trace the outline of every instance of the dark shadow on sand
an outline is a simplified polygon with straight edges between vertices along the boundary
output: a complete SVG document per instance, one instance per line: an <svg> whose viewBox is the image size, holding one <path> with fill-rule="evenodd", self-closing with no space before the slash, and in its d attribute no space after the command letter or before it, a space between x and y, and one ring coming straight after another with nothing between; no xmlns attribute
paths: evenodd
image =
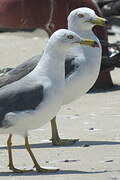
<svg viewBox="0 0 120 180"><path fill-rule="evenodd" d="M53 175L51 176L55 175L59 175L72 174L96 174L105 173L109 171L91 171L93 172L86 171L72 170L60 170L60 171L53 173L40 173L35 171L24 173L20 173L6 172L0 172L0 176L11 176L9 177L16 176L33 176L48 175Z"/></svg>
<svg viewBox="0 0 120 180"><path fill-rule="evenodd" d="M108 145L106 146L113 145L120 145L120 142L108 141L77 141L75 144L67 146L53 146L51 142L45 143L43 143L31 144L31 148L54 148L69 147L84 147L95 146L99 146ZM23 149L25 148L24 145L15 145L11 148L16 149ZM3 146L1 147L0 148L1 149L7 149L7 146Z"/></svg>
<svg viewBox="0 0 120 180"><path fill-rule="evenodd" d="M111 87L107 88L103 89L105 88L101 89L91 89L87 92L88 94L91 93L108 93L114 91L120 91L120 85L115 84Z"/></svg>

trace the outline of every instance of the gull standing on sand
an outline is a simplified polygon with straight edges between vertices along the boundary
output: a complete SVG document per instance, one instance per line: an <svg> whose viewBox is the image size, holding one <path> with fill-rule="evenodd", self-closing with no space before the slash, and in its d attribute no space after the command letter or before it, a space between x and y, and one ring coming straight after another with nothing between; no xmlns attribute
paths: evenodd
<svg viewBox="0 0 120 180"><path fill-rule="evenodd" d="M68 19L68 29L74 32L80 36L86 38L91 39L96 41L98 46L92 47L87 46L73 47L73 48L69 50L69 52L66 57L66 63L65 74L66 78L65 85L64 100L63 104L67 104L72 102L79 98L89 90L94 84L98 77L100 69L101 62L102 50L100 42L92 30L92 28L96 25L104 26L106 21L105 19L97 16L93 10L85 7L81 8L79 8L74 10L69 14ZM60 139L57 128L56 121L56 117L51 120L52 132L52 140L53 144L58 145L70 145L76 142L78 140L76 139Z"/></svg>
<svg viewBox="0 0 120 180"><path fill-rule="evenodd" d="M14 166L12 158L12 143L11 139L13 134L18 134L22 135L25 139L25 146L33 161L35 167L37 171L42 172L54 172L59 169L46 169L41 167L38 163L34 155L31 150L28 140L28 131L30 130L39 128L46 123L52 119L56 114L60 107L62 103L63 99L65 80L65 66L64 68L65 60L65 56L68 49L76 46L82 44L90 43L94 43L94 41L89 41L81 38L76 34L68 30L63 29L55 32L48 41L45 49L40 61L34 69L34 70L19 80L9 84L5 86L0 89L0 134L10 134L7 143L8 147L9 163L9 168L15 172L24 172L24 170L16 169Z"/></svg>
<svg viewBox="0 0 120 180"><path fill-rule="evenodd" d="M104 18L98 17L92 9L83 7L84 8L79 8L72 11L68 17L68 29L76 33L80 36L86 38L92 39L96 41L97 43L90 46L94 46L94 48L89 46L80 46L76 48L69 49L69 53L67 53L65 64L65 75L66 81L65 90L64 103L62 104L67 104L72 102L79 98L79 97L87 92L94 84L98 76L100 70L101 58L102 51L100 43L98 39L92 30L92 28L96 25L104 26L106 21ZM21 78L27 74L31 71L32 71L39 61L40 60L40 56L35 56L37 57L33 57L30 61L27 61L18 66L14 69L5 74L4 76L0 77L0 87L17 80ZM76 142L76 139L60 139L56 123L56 117L51 120L52 134L52 143L55 145L68 145L72 144Z"/></svg>

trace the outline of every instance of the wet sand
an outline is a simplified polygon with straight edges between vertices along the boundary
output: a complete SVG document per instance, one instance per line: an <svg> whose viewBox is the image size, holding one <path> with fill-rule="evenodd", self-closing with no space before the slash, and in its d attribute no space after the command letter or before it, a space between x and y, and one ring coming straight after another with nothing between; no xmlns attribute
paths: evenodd
<svg viewBox="0 0 120 180"><path fill-rule="evenodd" d="M118 84L116 90L96 92L97 93L90 93L85 95L73 103L66 106L62 107L57 116L58 126L61 137L66 138L79 138L78 142L72 146L66 147L60 147L52 146L49 140L51 136L50 123L47 124L40 129L34 131L30 131L29 134L30 134L29 139L33 150L39 162L43 166L57 167L60 168L60 172L49 174L41 174L36 172L24 173L25 174L20 173L18 174L10 172L7 166L8 162L7 148L6 145L7 135L1 135L0 140L0 179L14 179L20 180L29 179L56 180L120 180L120 109L120 82L119 69L117 69L112 72L112 76L114 83ZM14 66L26 60L31 57L40 53L45 44L47 38L42 32L42 40L39 38L40 32L36 30L35 34L33 33L0 33L0 61L1 67L10 66ZM33 164L28 154L24 148L24 141L22 137L18 136L13 136L13 154L14 160L16 167L30 169L28 168L32 168ZM45 40L43 43L43 39Z"/></svg>

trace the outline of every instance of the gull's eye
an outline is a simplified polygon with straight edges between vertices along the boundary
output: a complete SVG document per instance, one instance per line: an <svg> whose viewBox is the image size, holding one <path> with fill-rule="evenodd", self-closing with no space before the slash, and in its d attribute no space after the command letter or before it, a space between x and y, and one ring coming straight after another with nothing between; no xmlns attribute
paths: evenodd
<svg viewBox="0 0 120 180"><path fill-rule="evenodd" d="M80 18L84 17L84 15L82 14L78 14L79 19Z"/></svg>
<svg viewBox="0 0 120 180"><path fill-rule="evenodd" d="M72 35L68 35L67 38L69 39L73 39L75 37Z"/></svg>

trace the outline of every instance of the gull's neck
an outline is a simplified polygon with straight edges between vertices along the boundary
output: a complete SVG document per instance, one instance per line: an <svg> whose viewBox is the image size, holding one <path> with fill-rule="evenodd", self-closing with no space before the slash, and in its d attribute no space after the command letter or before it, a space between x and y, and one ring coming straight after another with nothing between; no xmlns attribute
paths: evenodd
<svg viewBox="0 0 120 180"><path fill-rule="evenodd" d="M101 47L100 41L99 40L92 30L91 28L89 31L85 31L81 30L80 31L76 30L76 33L80 36L84 38L90 39L95 41L99 44L99 48L96 48L97 51L100 51ZM88 46L82 46L83 51L84 51L86 57L88 55L89 56L88 52L87 54L88 50L88 49L92 51L94 51L94 48L92 48Z"/></svg>
<svg viewBox="0 0 120 180"><path fill-rule="evenodd" d="M86 31L81 31L83 30L78 31L77 29L76 33L80 36L84 38L90 39L96 41L99 45L100 43L100 41L99 40L92 30L91 28L90 30Z"/></svg>
<svg viewBox="0 0 120 180"><path fill-rule="evenodd" d="M101 45L99 40L94 33L92 29L92 27L88 29L85 29L84 25L78 26L76 24L76 26L71 23L68 23L68 28L72 31L76 33L83 38L91 39L95 41L99 44L100 48L98 48L97 47L96 52L99 52L100 55L101 52ZM93 52L94 50L95 49L88 46L81 46L82 50L84 51L84 55L85 57L90 59L91 61L94 54ZM90 53L91 51L91 53L92 54L88 53L88 49ZM90 56L91 58L89 58Z"/></svg>
<svg viewBox="0 0 120 180"><path fill-rule="evenodd" d="M81 24L82 25L78 24L73 24L75 23L70 21L70 23L68 20L68 29L76 33L80 36L84 38L88 38L96 41L99 43L99 40L98 39L92 30L92 27L86 28L85 27L84 23L83 25Z"/></svg>
<svg viewBox="0 0 120 180"><path fill-rule="evenodd" d="M96 36L92 30L92 28L90 29L85 29L83 24L83 26L70 26L71 24L69 26L70 30L75 32L76 33L80 36L84 38L91 39L95 41L99 44L99 45L98 49L97 47L95 48L87 46L80 46L80 50L81 48L84 54L86 64L83 64L83 66L89 64L89 66L93 66L92 67L94 66L99 71L100 66L101 62L101 45L99 40Z"/></svg>
<svg viewBox="0 0 120 180"><path fill-rule="evenodd" d="M57 48L53 47L52 47L48 45L45 49L43 55L40 60L36 68L35 67L35 71L41 74L45 74L49 76L49 77L53 77L55 78L59 77L61 78L65 78L65 70L64 66L65 62L65 52Z"/></svg>

